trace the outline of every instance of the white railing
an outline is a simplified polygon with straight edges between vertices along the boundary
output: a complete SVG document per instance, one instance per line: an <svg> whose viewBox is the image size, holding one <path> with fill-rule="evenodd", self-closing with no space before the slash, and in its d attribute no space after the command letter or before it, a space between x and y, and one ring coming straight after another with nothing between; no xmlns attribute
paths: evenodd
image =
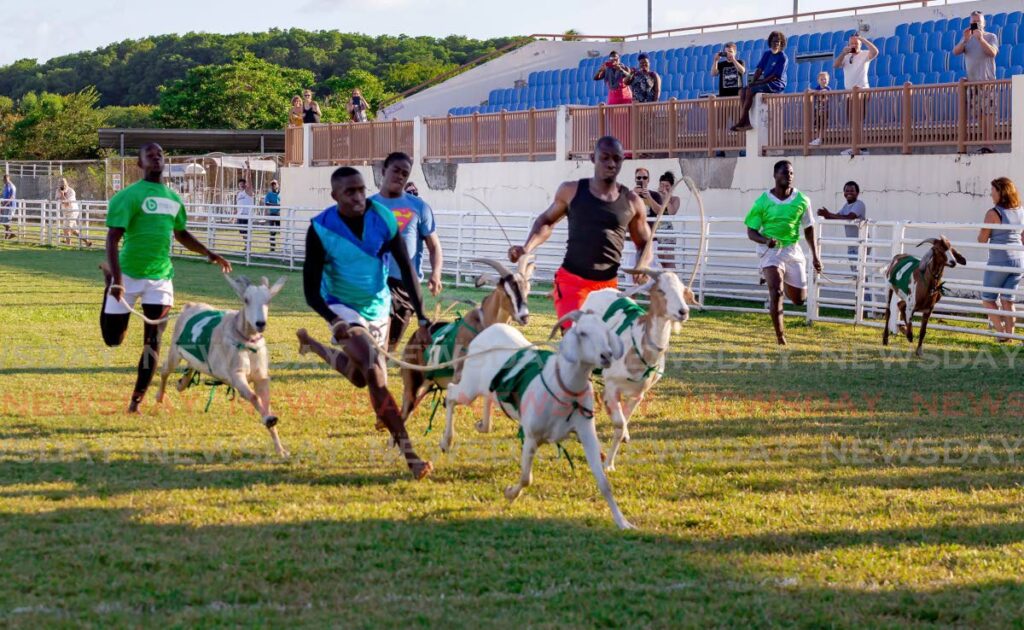
<svg viewBox="0 0 1024 630"><path fill-rule="evenodd" d="M1018 316L1014 313L984 309L980 302L983 270L1012 271L1008 268L987 265L988 252L1009 247L976 243L977 231L988 224L873 221L850 224L838 220L815 223L825 272L819 277L809 273L808 302L806 308L789 308L786 313L809 320L881 327L888 284L881 271L897 253L924 254L925 247L915 248L921 240L943 234L968 258L967 266L946 270L947 295L942 299L929 326L933 329L988 336L1001 336L987 328L986 315ZM305 253L304 245L309 219L319 210L304 208L280 208L280 216L270 216L263 207L255 208L248 224L240 224L235 206L189 205L188 229L210 248L245 266L301 269ZM706 247L693 289L708 310L764 313L767 292L759 283L756 254L740 218L711 217L705 222ZM536 215L525 213L503 214L500 229L494 217L485 212L460 212L435 210L440 240L444 246L444 273L453 278L455 286L471 286L482 268L469 260L482 257L504 260L510 243L523 243ZM18 201L10 223L15 239L1 242L59 246L72 217L51 201ZM666 216L659 229L656 251L658 264L676 269L687 281L697 260L701 223L697 216ZM77 225L79 235L72 238L71 247L86 248L86 238L94 249L104 248L106 202L79 202ZM537 250L536 293L544 293L565 253L566 231L564 223L557 226L551 239ZM195 256L175 243L171 253L184 257ZM856 225L857 237L845 237L845 226ZM630 264L636 252L628 245L624 263ZM999 288L999 292L1024 297L1024 289L1009 292Z"/></svg>

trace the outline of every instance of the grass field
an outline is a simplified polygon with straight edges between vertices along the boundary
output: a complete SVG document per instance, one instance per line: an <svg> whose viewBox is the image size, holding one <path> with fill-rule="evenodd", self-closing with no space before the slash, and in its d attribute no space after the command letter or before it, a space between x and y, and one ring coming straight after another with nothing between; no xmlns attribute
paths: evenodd
<svg viewBox="0 0 1024 630"><path fill-rule="evenodd" d="M206 414L207 387L171 393L169 405L159 410L150 397L140 418L123 415L139 352L141 326L133 320L126 346L109 351L98 337L99 253L5 247L0 262L0 626L187 626L598 626L767 627L1024 626L1024 520L1021 349L939 332L930 334L926 359L913 360L905 340L882 354L878 330L788 321L790 349L776 350L767 317L697 312L674 340L670 370L650 401L638 410L612 480L618 503L639 531L617 532L575 442L566 442L576 470L550 446L540 450L533 485L511 506L501 492L519 474L516 426L501 417L492 436L474 432L468 410L460 415L455 453L439 454L440 424L425 438L428 410L422 407L411 426L413 437L438 470L427 482L413 482L376 432L366 396L295 350L294 329L307 326L322 336L326 329L305 306L296 274L271 308L269 327L275 407L290 460L278 461L252 409L220 391ZM193 262L177 262L178 305L195 299L231 308L235 300L213 268ZM541 339L553 321L549 302L535 298L528 338ZM607 444L611 424L601 412L598 429Z"/></svg>

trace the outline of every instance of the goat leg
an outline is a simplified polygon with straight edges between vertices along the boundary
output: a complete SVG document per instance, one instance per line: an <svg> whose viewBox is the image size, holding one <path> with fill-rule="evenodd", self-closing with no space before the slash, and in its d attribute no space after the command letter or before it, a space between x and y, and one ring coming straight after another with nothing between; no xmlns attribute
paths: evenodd
<svg viewBox="0 0 1024 630"><path fill-rule="evenodd" d="M476 430L481 433L490 433L492 428L492 411L494 399L494 395L490 393L484 397L482 417L475 425Z"/></svg>
<svg viewBox="0 0 1024 630"><path fill-rule="evenodd" d="M913 307L909 301L903 303L904 305L902 309L903 313L903 318L905 322L905 331L908 342L913 343L914 337L912 325Z"/></svg>
<svg viewBox="0 0 1024 630"><path fill-rule="evenodd" d="M883 346L888 346L891 329L895 327L891 319L893 314L892 307L892 303L894 295L894 290L890 288L887 295L884 317L883 335L882 336Z"/></svg>
<svg viewBox="0 0 1024 630"><path fill-rule="evenodd" d="M286 457L290 454L283 446L279 437L277 429L278 417L272 413L270 398L270 383L269 379L258 380L254 383L256 394L262 409L257 409L260 411L263 423L269 432L278 456L282 457Z"/></svg>
<svg viewBox="0 0 1024 630"><path fill-rule="evenodd" d="M156 397L157 403L163 403L167 381L170 375L180 362L180 355L175 344L172 342L160 374L161 378ZM191 370L185 373L191 379ZM183 390L179 383L178 392Z"/></svg>
<svg viewBox="0 0 1024 630"><path fill-rule="evenodd" d="M610 483L602 466L601 457L601 447L596 433L595 424L592 418L586 419L577 417L575 430L579 440L582 445L588 462L599 489L609 506L616 526L622 529L633 529L633 525L625 519L613 497Z"/></svg>
<svg viewBox="0 0 1024 630"><path fill-rule="evenodd" d="M536 439L530 434L524 435L521 458L521 471L519 483L515 485L507 487L504 492L506 498L510 501L514 501L519 497L523 490L532 483L532 468L533 462L538 446Z"/></svg>
<svg viewBox="0 0 1024 630"><path fill-rule="evenodd" d="M614 429L614 433L604 466L605 471L611 471L615 470L614 461L619 448L623 442L629 439L627 425L626 415L624 414L619 393L607 385L603 397L610 416Z"/></svg>
<svg viewBox="0 0 1024 630"><path fill-rule="evenodd" d="M925 335L928 322L932 312L931 308L923 312L918 337L918 342L916 350L916 357L923 357L923 342Z"/></svg>

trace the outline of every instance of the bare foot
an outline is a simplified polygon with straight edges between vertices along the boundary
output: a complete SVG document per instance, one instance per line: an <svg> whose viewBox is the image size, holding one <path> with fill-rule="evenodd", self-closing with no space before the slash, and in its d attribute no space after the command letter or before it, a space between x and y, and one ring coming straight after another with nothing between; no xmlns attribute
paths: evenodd
<svg viewBox="0 0 1024 630"><path fill-rule="evenodd" d="M423 479L433 472L433 467L431 462L422 460L416 463L410 464L410 469L413 475L416 480L421 480Z"/></svg>
<svg viewBox="0 0 1024 630"><path fill-rule="evenodd" d="M378 432L383 432L387 430L387 427L382 420L378 417L375 423L374 429Z"/></svg>
<svg viewBox="0 0 1024 630"><path fill-rule="evenodd" d="M296 334L299 341L299 346L298 351L301 357L310 351L310 343L311 339L306 329L297 329Z"/></svg>
<svg viewBox="0 0 1024 630"><path fill-rule="evenodd" d="M130 402L127 413L132 414L140 414L139 407L142 401L141 398L137 398L133 397Z"/></svg>
<svg viewBox="0 0 1024 630"><path fill-rule="evenodd" d="M786 338L783 336L778 336L777 339L777 344L781 346L787 346L788 344Z"/></svg>

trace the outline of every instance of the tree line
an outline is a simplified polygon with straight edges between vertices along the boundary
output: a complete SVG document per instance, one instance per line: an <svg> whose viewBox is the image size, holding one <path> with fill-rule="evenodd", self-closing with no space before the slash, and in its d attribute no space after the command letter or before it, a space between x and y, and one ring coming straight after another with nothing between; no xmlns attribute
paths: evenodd
<svg viewBox="0 0 1024 630"><path fill-rule="evenodd" d="M391 96L515 41L516 37L479 40L458 36L445 37L371 36L342 32L273 29L265 33L163 35L119 42L91 51L60 56L41 64L34 59L23 59L0 69L0 159L72 159L98 156L96 130L101 127L227 128L238 129L280 128L286 124L290 98L311 86L320 102L325 122L347 120L346 102L352 89L359 86L373 110Z"/></svg>

